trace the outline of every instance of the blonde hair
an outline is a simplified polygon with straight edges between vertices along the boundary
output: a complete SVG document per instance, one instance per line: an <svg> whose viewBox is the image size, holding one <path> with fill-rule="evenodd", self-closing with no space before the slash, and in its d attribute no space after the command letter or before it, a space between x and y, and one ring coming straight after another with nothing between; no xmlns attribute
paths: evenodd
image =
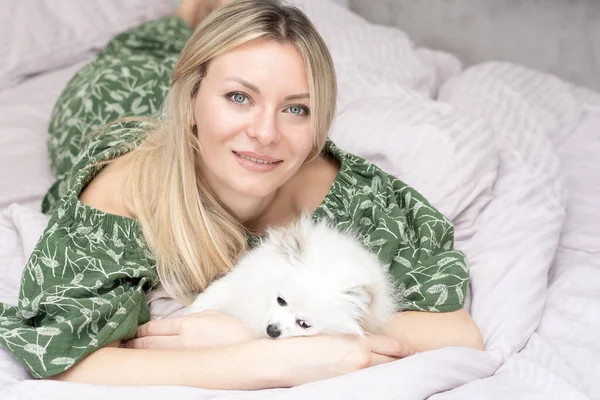
<svg viewBox="0 0 600 400"><path fill-rule="evenodd" d="M158 275L162 285L173 298L185 304L189 304L193 294L204 290L211 282L231 269L247 247L247 232L243 225L227 211L205 182L199 162L202 153L193 126L193 100L210 61L215 57L253 40L264 39L293 44L302 55L305 62L308 76L314 146L307 161L319 155L325 144L335 111L337 88L334 67L326 45L306 16L296 8L265 0L246 0L232 3L209 14L197 28L185 46L175 67L169 92L163 105L160 119L154 120L144 142L125 156L130 161L131 171L124 188L126 205L141 225L147 243L154 251Z"/></svg>

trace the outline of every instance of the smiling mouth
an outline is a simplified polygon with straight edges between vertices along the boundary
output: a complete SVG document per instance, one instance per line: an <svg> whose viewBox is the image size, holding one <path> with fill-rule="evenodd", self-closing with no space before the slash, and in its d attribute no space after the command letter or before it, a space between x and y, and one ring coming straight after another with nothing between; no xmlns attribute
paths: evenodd
<svg viewBox="0 0 600 400"><path fill-rule="evenodd" d="M261 159L256 158L241 154L234 151L233 152L236 156L245 160L259 164L268 165L277 164L282 162L282 160L278 160L272 161Z"/></svg>

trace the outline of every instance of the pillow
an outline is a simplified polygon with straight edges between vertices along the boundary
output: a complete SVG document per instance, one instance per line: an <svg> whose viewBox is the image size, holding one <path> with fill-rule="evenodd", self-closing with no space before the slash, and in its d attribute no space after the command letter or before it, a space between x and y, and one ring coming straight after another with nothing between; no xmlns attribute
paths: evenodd
<svg viewBox="0 0 600 400"><path fill-rule="evenodd" d="M15 87L0 92L0 172L0 209L8 206L12 203L29 203L39 209L42 197L55 180L55 176L50 170L47 150L48 122L56 99L75 73L85 65L85 60L70 66L42 74L28 79Z"/></svg>
<svg viewBox="0 0 600 400"><path fill-rule="evenodd" d="M16 85L28 76L69 65L84 59L89 52L100 49L116 34L136 24L168 14L173 9L170 0L88 0L84 1L68 0L20 0L3 2L0 17L0 37L5 38L0 43L0 90Z"/></svg>
<svg viewBox="0 0 600 400"><path fill-rule="evenodd" d="M471 223L492 196L492 188L497 176L498 158L492 129L484 120L463 116L454 106L429 100L397 97L393 98L365 98L352 102L338 115L331 132L332 139L341 148L371 161L388 173L400 179L417 190L431 203L454 222L469 207L469 219Z"/></svg>
<svg viewBox="0 0 600 400"><path fill-rule="evenodd" d="M398 84L429 97L433 97L441 83L461 70L461 62L454 56L447 53L416 47L406 34L399 29L370 23L358 15L340 5L328 0L293 0L289 2L296 5L305 12L317 28L329 47L337 70L352 72L354 76L361 76L365 80L369 79L384 82L379 88L378 96L394 95L394 87L386 88L385 83ZM352 91L352 85L341 85L340 104L341 109L351 100L361 96L360 92Z"/></svg>

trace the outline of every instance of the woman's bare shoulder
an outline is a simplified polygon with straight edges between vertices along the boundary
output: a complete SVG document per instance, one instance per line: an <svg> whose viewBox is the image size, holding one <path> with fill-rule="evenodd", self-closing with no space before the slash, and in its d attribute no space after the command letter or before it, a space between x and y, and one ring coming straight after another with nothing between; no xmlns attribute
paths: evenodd
<svg viewBox="0 0 600 400"><path fill-rule="evenodd" d="M301 209L313 212L321 204L328 193L340 169L339 162L332 158L321 155L311 162L304 165L298 172L293 182L295 197L295 202Z"/></svg>
<svg viewBox="0 0 600 400"><path fill-rule="evenodd" d="M123 193L123 184L127 176L129 169L129 164L123 159L117 159L106 166L99 172L85 188L80 195L79 199L82 203L106 213L118 215L130 218L133 218L132 214L125 205Z"/></svg>

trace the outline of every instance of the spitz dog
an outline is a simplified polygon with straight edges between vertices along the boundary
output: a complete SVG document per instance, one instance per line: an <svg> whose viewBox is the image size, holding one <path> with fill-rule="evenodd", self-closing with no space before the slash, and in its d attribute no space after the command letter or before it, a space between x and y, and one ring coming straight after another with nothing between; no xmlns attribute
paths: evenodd
<svg viewBox="0 0 600 400"><path fill-rule="evenodd" d="M213 310L234 316L240 320L259 337L281 338L322 334L350 334L381 333L391 316L396 310L396 295L391 277L375 255L361 245L352 234L340 232L325 222L313 223L309 216L303 216L296 222L286 227L270 230L261 245L249 251L232 271L214 282L184 311L188 314L208 310Z"/></svg>

